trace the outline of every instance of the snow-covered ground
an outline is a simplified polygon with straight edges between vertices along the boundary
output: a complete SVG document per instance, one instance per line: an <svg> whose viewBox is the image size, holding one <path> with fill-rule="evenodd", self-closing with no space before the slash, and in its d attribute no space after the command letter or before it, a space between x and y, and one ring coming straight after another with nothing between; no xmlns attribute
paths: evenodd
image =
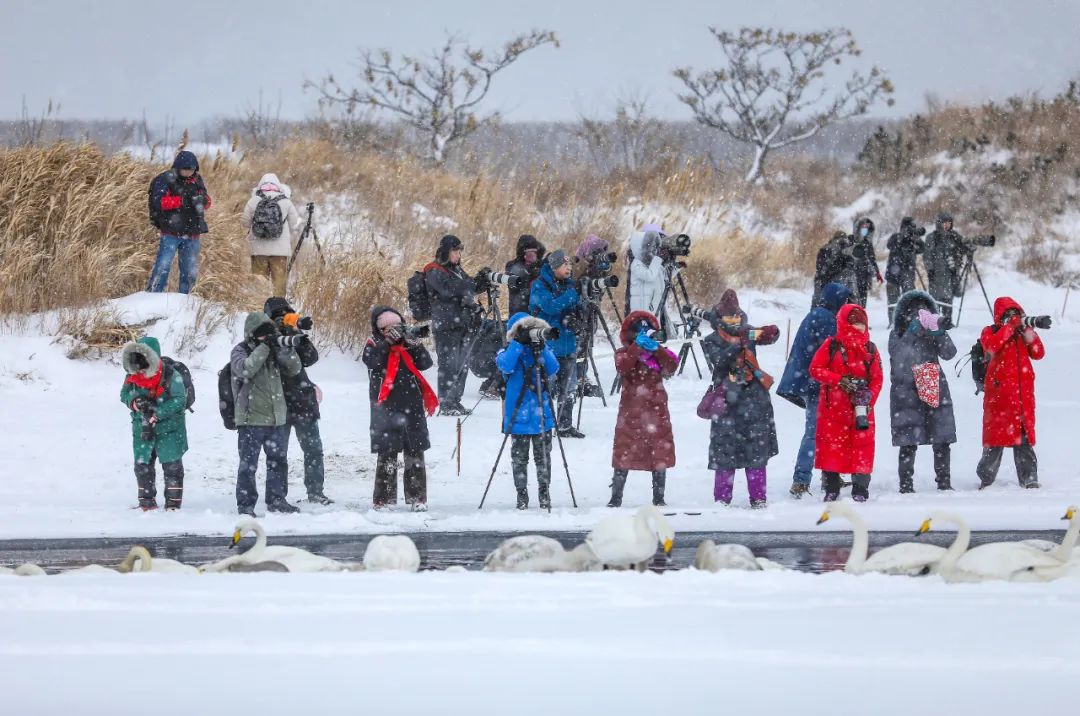
<svg viewBox="0 0 1080 716"><path fill-rule="evenodd" d="M110 303L130 323L159 318L146 331L160 338L165 352L185 360L194 372L198 398L188 422L191 451L187 454L184 510L174 513L136 511L128 413L117 397L124 374L115 359L71 360L51 335L55 316L32 319L0 332L0 428L7 446L0 470L0 538L97 535L224 534L235 521L236 434L222 428L216 406L216 374L240 335L241 317L232 317L210 335L202 335L212 313L196 297L138 294ZM605 513L610 477L610 450L617 405L587 400L582 425L587 439L564 441L579 506L573 510L557 449L554 453L554 512L514 511L508 454L504 454L484 511L476 510L501 441L498 402L484 402L464 425L461 475L450 456L455 442L455 420L439 416L430 422L434 446L429 452L429 513L370 510L374 458L369 452L366 370L354 357L331 351L309 372L324 390L322 431L326 454L326 493L338 501L329 509L302 504L302 515L266 517L269 534L433 530L588 529ZM869 503L862 508L872 529L915 530L930 508L953 508L966 516L974 529L1005 528L1059 529L1063 508L1080 500L1075 444L1077 407L1075 367L1080 359L1080 310L1075 299L1062 320L1063 291L988 269L985 278L992 294L1009 293L1032 313L1053 313L1056 326L1043 334L1048 357L1036 366L1041 491L1020 490L1008 455L996 486L977 493L974 470L980 451L981 398L975 396L968 372L951 379L961 435L953 457L953 494L935 492L929 450L919 453L915 496L899 496L896 491L896 450L889 444L887 387L879 405L878 456ZM694 408L705 387L690 364L683 375L669 381L678 463L669 473L668 498L672 511L702 511L701 516L675 516L675 529L812 530L821 507L818 498L796 502L787 495L804 413L782 399L774 398L781 452L770 464L768 510L746 510L745 482L737 476L735 508L714 508L711 498L712 475L707 469L708 423L695 417ZM804 292L742 293L743 304L755 324L776 323L783 333L779 344L761 350L762 363L777 379L783 370L785 342L797 327L808 306ZM977 287L968 295L962 323L953 336L963 356L989 315ZM627 486L626 505L631 508L648 500L648 475L634 473ZM295 440L289 452L292 499L303 499L301 453ZM870 304L873 334L883 350L886 344L884 300L876 295ZM602 340L596 358L606 387L614 372L609 349ZM479 381L470 376L465 402L474 403Z"/></svg>
<svg viewBox="0 0 1080 716"><path fill-rule="evenodd" d="M1080 613L1080 582L1071 579L1043 585L1004 584L956 585L900 577L687 571L664 574L609 573L569 575L455 574L136 575L0 578L0 703L7 714L337 714L787 714L1062 714L1075 699L1075 679L1080 675L1080 647L1074 626Z"/></svg>

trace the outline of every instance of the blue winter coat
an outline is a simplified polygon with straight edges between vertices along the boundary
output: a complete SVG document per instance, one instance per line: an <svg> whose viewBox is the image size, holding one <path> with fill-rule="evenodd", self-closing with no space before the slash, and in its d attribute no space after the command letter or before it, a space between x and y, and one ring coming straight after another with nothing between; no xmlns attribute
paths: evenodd
<svg viewBox="0 0 1080 716"><path fill-rule="evenodd" d="M540 411L537 401L535 382L534 359L532 349L514 340L518 323L523 329L535 321L539 326L539 321L525 313L517 313L509 319L507 333L508 345L498 352L495 359L496 365L506 378L506 393L504 403L503 432L518 435L535 435L554 429L555 423L547 388L543 386L543 424L541 428ZM546 344L541 353L544 369L549 376L553 376L558 372L559 366L555 353ZM519 396L521 401L516 413L513 409L518 406ZM520 397L523 390L527 391L524 397Z"/></svg>
<svg viewBox="0 0 1080 716"><path fill-rule="evenodd" d="M817 351L827 338L834 336L836 332L836 314L840 307L852 300L852 292L841 283L829 283L822 288L822 306L813 308L803 320L794 338L789 358L777 390L777 394L804 409L806 396L819 392L820 385L809 376L809 364Z"/></svg>
<svg viewBox="0 0 1080 716"><path fill-rule="evenodd" d="M560 338L547 343L556 356L561 358L575 354L577 347L576 333L566 328L563 320L566 315L575 312L580 304L580 296L572 280L558 281L549 265L545 262L540 271L540 276L532 285L529 304L530 313L560 330Z"/></svg>

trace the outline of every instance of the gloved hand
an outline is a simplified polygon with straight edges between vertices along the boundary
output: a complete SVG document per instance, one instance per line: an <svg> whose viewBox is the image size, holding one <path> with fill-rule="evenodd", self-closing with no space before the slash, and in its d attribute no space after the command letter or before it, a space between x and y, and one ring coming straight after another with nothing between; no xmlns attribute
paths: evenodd
<svg viewBox="0 0 1080 716"><path fill-rule="evenodd" d="M514 332L514 340L520 344L524 346L530 346L531 344L529 332L520 328Z"/></svg>
<svg viewBox="0 0 1080 716"><path fill-rule="evenodd" d="M638 333L635 339L635 344L639 346L641 349L651 353L655 351L659 348L659 343L643 331Z"/></svg>
<svg viewBox="0 0 1080 716"><path fill-rule="evenodd" d="M853 395L857 388L855 381L856 380L847 374L840 379L839 384L840 389L849 395Z"/></svg>
<svg viewBox="0 0 1080 716"><path fill-rule="evenodd" d="M925 309L919 309L917 316L918 323L927 331L933 332L939 330L940 320L940 316Z"/></svg>
<svg viewBox="0 0 1080 716"><path fill-rule="evenodd" d="M767 325L761 327L757 330L757 334L754 339L757 344L768 345L774 343L779 337L780 332L778 327L774 325Z"/></svg>
<svg viewBox="0 0 1080 716"><path fill-rule="evenodd" d="M403 339L404 335L399 326L390 326L383 331L384 337L390 345L400 343Z"/></svg>

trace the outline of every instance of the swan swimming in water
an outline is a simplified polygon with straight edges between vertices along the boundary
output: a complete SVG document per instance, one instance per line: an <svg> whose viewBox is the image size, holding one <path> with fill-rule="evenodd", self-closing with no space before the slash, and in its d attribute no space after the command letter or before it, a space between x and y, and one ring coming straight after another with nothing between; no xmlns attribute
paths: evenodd
<svg viewBox="0 0 1080 716"><path fill-rule="evenodd" d="M491 572L577 572L599 570L602 565L587 544L581 544L568 551L557 540L540 535L521 535L505 540L485 559L483 570Z"/></svg>
<svg viewBox="0 0 1080 716"><path fill-rule="evenodd" d="M64 574L84 575L89 574L113 574L128 573L132 571L136 560L140 562L139 572L151 572L151 566L148 552L142 546L133 546L116 569L97 564L91 564L65 572ZM142 559L145 555L146 559Z"/></svg>
<svg viewBox="0 0 1080 716"><path fill-rule="evenodd" d="M783 566L769 559L754 556L753 552L746 546L736 543L716 544L713 540L707 539L700 542L695 554L694 566L697 570L716 572L726 570L761 571L770 570L785 570Z"/></svg>
<svg viewBox="0 0 1080 716"><path fill-rule="evenodd" d="M378 535L371 540L366 547L363 559L363 564L365 571L396 571L415 572L419 571L421 561L419 553L414 542L407 535Z"/></svg>
<svg viewBox="0 0 1080 716"><path fill-rule="evenodd" d="M845 518L851 525L853 532L853 540L844 571L853 574L872 572L895 575L919 576L936 571L939 563L946 553L944 548L933 545L906 542L882 548L868 558L868 531L865 523L854 509L842 503L830 503L816 523L820 525L829 520L832 515Z"/></svg>
<svg viewBox="0 0 1080 716"><path fill-rule="evenodd" d="M658 544L663 548L665 555L669 557L674 542L675 532L661 511L656 506L646 505L639 508L634 515L614 515L603 520L586 537L585 542L603 566L621 568L634 567L643 572L656 553Z"/></svg>
<svg viewBox="0 0 1080 716"><path fill-rule="evenodd" d="M234 565L241 564L249 566L268 561L280 563L290 572L313 572L340 571L345 568L341 563L296 547L280 546L267 546L267 539L265 531L259 522L248 518L237 523L231 540L230 549L236 546L248 532L254 532L256 536L255 545L248 551L202 567L200 571L209 572L230 571Z"/></svg>
<svg viewBox="0 0 1080 716"><path fill-rule="evenodd" d="M130 549L129 553L117 568L117 572L128 573L133 571L135 561L139 562L140 567L139 571L145 572L195 574L199 573L198 568L168 558L153 558L145 547L136 544Z"/></svg>
<svg viewBox="0 0 1080 716"><path fill-rule="evenodd" d="M37 565L29 563L24 563L14 568L0 567L0 576L8 575L9 576L47 576L46 572Z"/></svg>

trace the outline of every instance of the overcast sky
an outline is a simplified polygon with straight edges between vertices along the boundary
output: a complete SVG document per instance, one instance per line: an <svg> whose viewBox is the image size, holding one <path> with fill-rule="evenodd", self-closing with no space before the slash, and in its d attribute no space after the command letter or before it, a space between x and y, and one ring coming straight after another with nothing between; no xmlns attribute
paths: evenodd
<svg viewBox="0 0 1080 716"><path fill-rule="evenodd" d="M316 112L315 96L300 89L305 78L317 79L330 70L339 78L352 79L359 45L419 53L436 46L447 31L460 33L480 46L496 46L512 35L535 27L557 31L562 47L536 49L498 77L490 102L510 119L574 119L579 110L602 112L621 90L647 93L657 114L668 117L688 117L673 95L677 85L670 70L677 66L707 67L716 63L719 51L706 26L765 25L803 31L837 24L851 28L864 51L861 62L883 66L896 85L895 108L876 107L874 115L906 114L924 108L927 94L965 103L1030 91L1051 95L1080 73L1080 0L671 0L644 2L637 0L446 0L425 3L418 0L261 0L255 3L218 0L64 2L60 0L10 0L4 3L4 36L0 49L0 118L18 117L24 96L31 113L38 114L50 99L61 102L60 119L146 117L156 124L167 118L183 123L240 111L263 95L275 105L280 96L283 117L300 118Z"/></svg>

